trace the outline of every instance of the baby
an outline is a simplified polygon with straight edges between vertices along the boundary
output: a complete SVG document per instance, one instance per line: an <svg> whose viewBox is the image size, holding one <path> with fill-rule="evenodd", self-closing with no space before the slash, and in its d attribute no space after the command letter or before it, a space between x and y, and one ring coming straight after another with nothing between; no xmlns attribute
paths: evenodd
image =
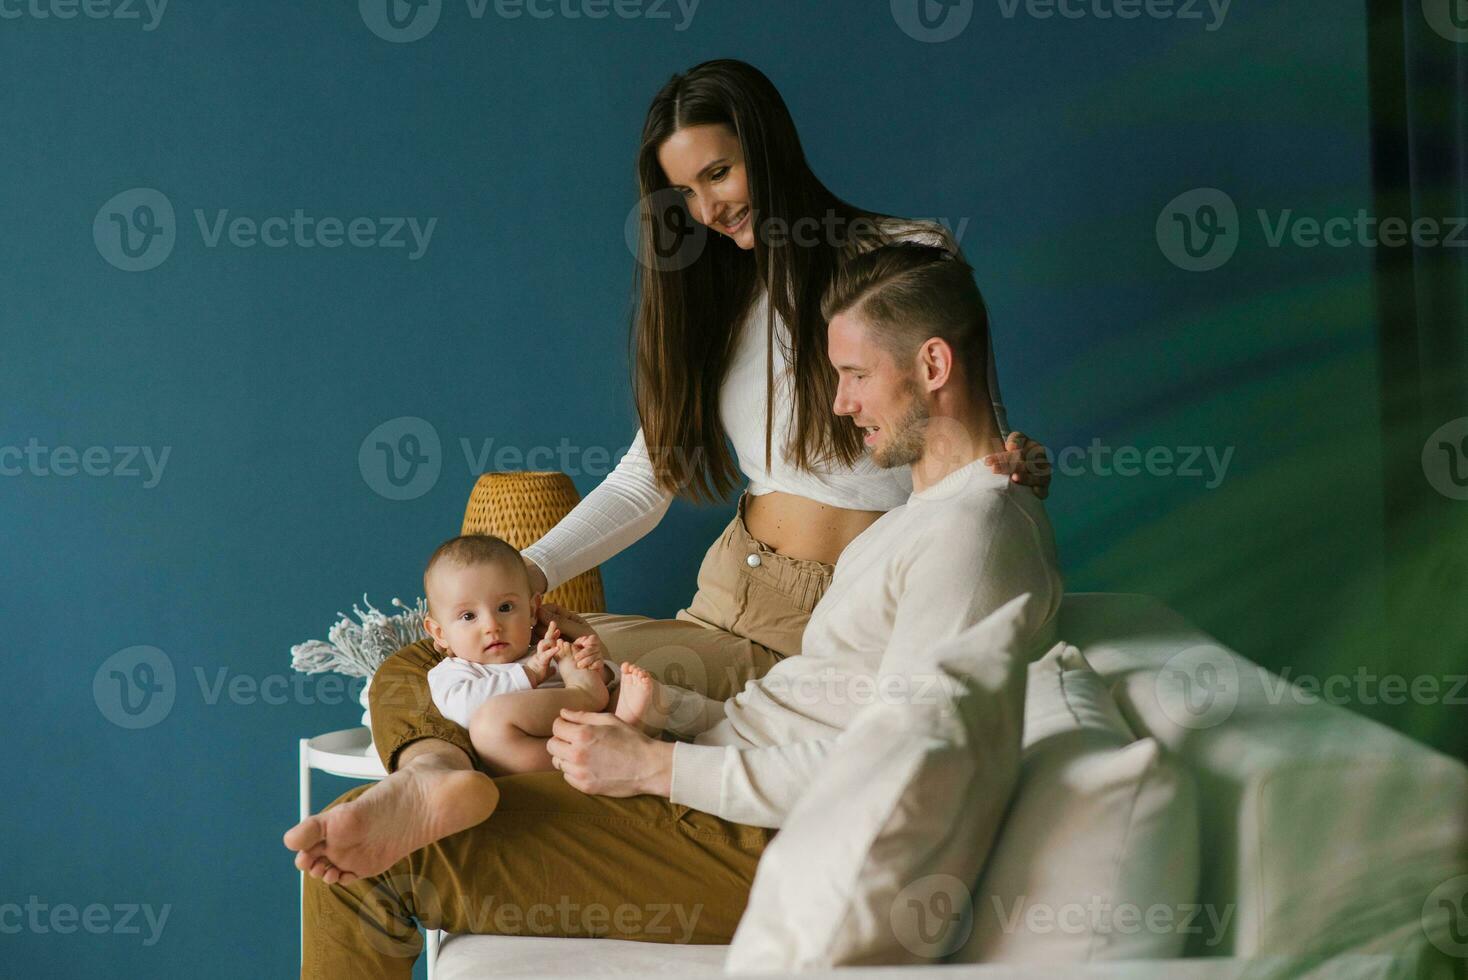
<svg viewBox="0 0 1468 980"><path fill-rule="evenodd" d="M438 649L450 655L426 675L434 703L444 717L466 728L483 768L493 776L553 769L546 744L561 710L601 711L618 707L616 692L625 678L637 689L626 705L628 723L644 725L642 705L652 679L645 671L607 661L601 640L584 620L571 616L564 633L554 620L547 626L544 638L531 650L532 630L540 613L541 595L533 594L520 552L501 539L490 535L465 535L445 541L430 557L423 578L429 609L424 625Z"/></svg>

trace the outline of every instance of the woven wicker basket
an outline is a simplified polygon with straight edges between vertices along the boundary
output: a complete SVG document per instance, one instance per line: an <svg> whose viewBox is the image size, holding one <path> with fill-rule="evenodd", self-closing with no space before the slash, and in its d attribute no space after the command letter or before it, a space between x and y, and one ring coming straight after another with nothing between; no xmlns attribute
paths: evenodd
<svg viewBox="0 0 1468 980"><path fill-rule="evenodd" d="M581 499L570 478L560 471L485 473L479 477L469 497L460 534L494 534L520 550L528 546L550 531ZM606 612L600 569L595 567L547 593L543 598L577 612Z"/></svg>

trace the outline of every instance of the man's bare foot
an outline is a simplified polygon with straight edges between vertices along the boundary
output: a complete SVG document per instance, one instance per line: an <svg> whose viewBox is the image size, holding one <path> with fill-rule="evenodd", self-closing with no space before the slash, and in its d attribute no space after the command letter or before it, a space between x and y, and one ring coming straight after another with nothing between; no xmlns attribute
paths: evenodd
<svg viewBox="0 0 1468 980"><path fill-rule="evenodd" d="M666 725L668 708L661 684L644 668L629 663L622 665L619 697L615 712L618 718L649 735L658 735Z"/></svg>
<svg viewBox="0 0 1468 980"><path fill-rule="evenodd" d="M295 866L330 884L346 884L358 878L379 874L403 858L430 843L480 823L494 811L500 794L489 776L471 769L452 768L425 759L410 763L371 787L362 796L306 818L284 834L284 846L297 852Z"/></svg>
<svg viewBox="0 0 1468 980"><path fill-rule="evenodd" d="M576 665L574 653L570 644L562 643L562 652L557 659L557 671L568 690L573 689L583 691L588 697L588 707L581 710L586 710L599 712L605 710L609 697L603 665L599 664L593 668L583 668Z"/></svg>

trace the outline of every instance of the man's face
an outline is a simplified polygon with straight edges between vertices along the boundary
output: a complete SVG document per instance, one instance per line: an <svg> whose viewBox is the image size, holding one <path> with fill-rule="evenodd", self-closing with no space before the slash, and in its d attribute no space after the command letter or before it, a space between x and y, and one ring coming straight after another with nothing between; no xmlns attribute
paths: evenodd
<svg viewBox="0 0 1468 980"><path fill-rule="evenodd" d="M833 317L828 328L828 355L838 374L838 386L833 408L837 415L850 417L864 432L864 441L877 465L886 468L915 464L923 457L929 411L922 387L918 384L916 364L899 364L888 351L873 340L870 331L858 312L849 311Z"/></svg>

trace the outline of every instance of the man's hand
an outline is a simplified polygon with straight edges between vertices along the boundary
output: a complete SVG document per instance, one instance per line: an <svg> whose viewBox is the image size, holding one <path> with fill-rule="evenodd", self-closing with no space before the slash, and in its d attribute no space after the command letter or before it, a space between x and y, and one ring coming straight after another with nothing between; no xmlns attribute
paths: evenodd
<svg viewBox="0 0 1468 980"><path fill-rule="evenodd" d="M568 784L585 793L615 797L649 794L669 797L671 781L673 744L654 740L611 714L563 709L552 727L553 734L546 745L554 767L562 772Z"/></svg>
<svg viewBox="0 0 1468 980"><path fill-rule="evenodd" d="M1048 498L1053 472L1046 447L1042 444L1031 440L1021 432L1015 431L1010 433L1006 441L1005 451L987 456L984 460L994 473L1010 475L1011 481L1031 487L1041 500Z"/></svg>

